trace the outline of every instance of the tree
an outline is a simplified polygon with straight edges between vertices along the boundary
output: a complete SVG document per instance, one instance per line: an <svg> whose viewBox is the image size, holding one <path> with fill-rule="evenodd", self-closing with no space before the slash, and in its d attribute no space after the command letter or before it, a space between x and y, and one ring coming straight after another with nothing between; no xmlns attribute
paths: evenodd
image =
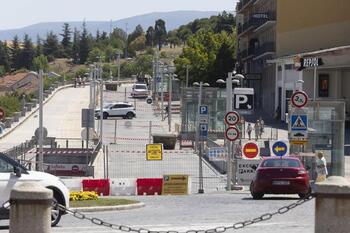
<svg viewBox="0 0 350 233"><path fill-rule="evenodd" d="M12 42L12 46L10 48L10 53L12 68L14 68L16 70L21 68L20 59L20 49L18 36L16 35L13 40Z"/></svg>
<svg viewBox="0 0 350 233"><path fill-rule="evenodd" d="M155 35L155 31L153 27L151 26L147 29L146 36L146 46L153 47L154 43Z"/></svg>
<svg viewBox="0 0 350 233"><path fill-rule="evenodd" d="M38 34L37 39L36 47L35 51L37 53L34 55L39 56L43 54L43 49L42 40Z"/></svg>
<svg viewBox="0 0 350 233"><path fill-rule="evenodd" d="M39 71L41 69L45 72L49 71L48 70L48 60L46 56L42 55L38 56L33 59L33 68L35 71Z"/></svg>
<svg viewBox="0 0 350 233"><path fill-rule="evenodd" d="M80 32L76 29L74 29L73 39L72 52L71 56L73 59L73 63L78 64L79 62L80 43Z"/></svg>
<svg viewBox="0 0 350 233"><path fill-rule="evenodd" d="M33 59L35 56L35 52L33 44L31 40L27 34L25 34L24 39L23 45L23 49L21 49L19 57L20 57L20 66L23 67L24 67L29 70L30 69L32 68L33 63Z"/></svg>
<svg viewBox="0 0 350 233"><path fill-rule="evenodd" d="M128 37L128 44L129 44L135 40L137 38L143 35L144 33L143 29L141 25L137 25L135 29Z"/></svg>
<svg viewBox="0 0 350 233"><path fill-rule="evenodd" d="M100 49L96 47L92 49L89 53L88 62L91 63L97 62L99 61L99 57L102 57L103 52Z"/></svg>
<svg viewBox="0 0 350 233"><path fill-rule="evenodd" d="M55 58L59 57L60 55L60 51L58 38L56 34L55 35L52 31L48 33L47 36L46 40L44 41L43 48L43 54L47 57L49 61L51 61Z"/></svg>
<svg viewBox="0 0 350 233"><path fill-rule="evenodd" d="M167 32L166 31L165 23L162 19L158 19L155 24L155 40L158 46L159 50L161 50L162 46L166 39Z"/></svg>
<svg viewBox="0 0 350 233"><path fill-rule="evenodd" d="M68 23L64 23L63 28L63 30L62 34L60 34L62 37L61 45L62 45L63 52L63 56L67 58L68 57L71 55L72 47L71 35L72 33L70 27Z"/></svg>
<svg viewBox="0 0 350 233"><path fill-rule="evenodd" d="M80 41L79 52L79 57L80 61L79 62L80 64L84 64L88 59L89 53L91 49L90 48L90 44L88 32L86 27L86 23L84 21L83 25L83 29Z"/></svg>
<svg viewBox="0 0 350 233"><path fill-rule="evenodd" d="M0 41L0 65L2 68L1 75L2 75L7 72L10 71L10 62L9 55L7 47L7 44Z"/></svg>

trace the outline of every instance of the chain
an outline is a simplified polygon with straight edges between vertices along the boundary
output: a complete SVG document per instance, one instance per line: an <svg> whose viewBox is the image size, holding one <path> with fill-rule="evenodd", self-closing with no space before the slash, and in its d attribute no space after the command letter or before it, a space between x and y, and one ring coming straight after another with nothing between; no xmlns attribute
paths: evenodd
<svg viewBox="0 0 350 233"><path fill-rule="evenodd" d="M11 206L14 202L10 200L9 200L5 202L0 206L3 208L9 210Z"/></svg>
<svg viewBox="0 0 350 233"><path fill-rule="evenodd" d="M275 215L279 214L281 215L286 213L292 209L305 203L313 199L313 196L309 195L303 199L301 199L296 202L289 205L284 206L280 208L276 211L271 213L266 213L256 218L242 222L238 222L230 226L222 226L211 229L203 230L189 230L185 233L222 233L226 231L231 229L233 230L237 230L256 223L269 220ZM141 228L137 229L128 226L122 225L112 224L104 221L98 218L91 218L77 211L72 210L68 209L64 206L59 204L56 204L61 211L64 211L74 216L75 218L83 220L87 220L91 222L96 225L108 227L117 230L125 232L149 233L181 233L177 231L149 231L151 230Z"/></svg>

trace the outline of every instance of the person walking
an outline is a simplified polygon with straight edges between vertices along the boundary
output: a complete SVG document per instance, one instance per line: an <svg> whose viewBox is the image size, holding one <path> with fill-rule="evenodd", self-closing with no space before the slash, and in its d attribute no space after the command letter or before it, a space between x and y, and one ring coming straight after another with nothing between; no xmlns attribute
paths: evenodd
<svg viewBox="0 0 350 233"><path fill-rule="evenodd" d="M260 120L260 138L262 138L262 134L264 133L264 120L262 118L261 116L259 122Z"/></svg>
<svg viewBox="0 0 350 233"><path fill-rule="evenodd" d="M328 174L327 165L327 164L326 160L323 154L323 152L318 152L317 154L316 169L317 173L317 177L316 182L320 182L325 181Z"/></svg>
<svg viewBox="0 0 350 233"><path fill-rule="evenodd" d="M251 124L249 123L248 122L247 131L247 135L248 133L249 140L251 140L251 133L253 129Z"/></svg>
<svg viewBox="0 0 350 233"><path fill-rule="evenodd" d="M254 126L255 134L255 140L257 141L259 138L261 128L259 120L257 120Z"/></svg>

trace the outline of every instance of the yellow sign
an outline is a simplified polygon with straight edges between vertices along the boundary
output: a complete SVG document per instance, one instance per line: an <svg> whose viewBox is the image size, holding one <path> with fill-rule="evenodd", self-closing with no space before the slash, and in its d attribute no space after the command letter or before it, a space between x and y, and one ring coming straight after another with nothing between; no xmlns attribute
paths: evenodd
<svg viewBox="0 0 350 233"><path fill-rule="evenodd" d="M147 144L146 147L146 159L149 160L162 160L163 150L163 144Z"/></svg>
<svg viewBox="0 0 350 233"><path fill-rule="evenodd" d="M188 189L188 181L189 183L188 175L165 175L163 176L162 195L184 195L188 194L189 190Z"/></svg>

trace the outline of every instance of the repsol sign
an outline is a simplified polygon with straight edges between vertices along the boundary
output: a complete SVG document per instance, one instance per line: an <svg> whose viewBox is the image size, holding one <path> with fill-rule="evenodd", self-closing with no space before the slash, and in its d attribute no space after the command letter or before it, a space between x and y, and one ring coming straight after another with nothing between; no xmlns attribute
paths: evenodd
<svg viewBox="0 0 350 233"><path fill-rule="evenodd" d="M299 71L304 69L307 68L316 67L320 66L324 64L322 58L313 57L303 58L297 57L299 58L295 59L295 66Z"/></svg>

